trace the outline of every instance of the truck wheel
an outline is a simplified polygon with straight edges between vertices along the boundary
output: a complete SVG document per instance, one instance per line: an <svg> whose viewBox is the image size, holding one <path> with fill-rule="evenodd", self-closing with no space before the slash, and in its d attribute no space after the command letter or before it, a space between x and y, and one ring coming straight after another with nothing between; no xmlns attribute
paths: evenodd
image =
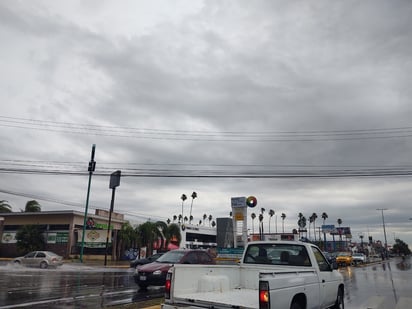
<svg viewBox="0 0 412 309"><path fill-rule="evenodd" d="M342 288L339 288L338 291L337 298L335 304L332 308L335 309L344 309L344 293Z"/></svg>
<svg viewBox="0 0 412 309"><path fill-rule="evenodd" d="M291 305L290 309L303 309L300 304L299 302L295 301L291 304Z"/></svg>

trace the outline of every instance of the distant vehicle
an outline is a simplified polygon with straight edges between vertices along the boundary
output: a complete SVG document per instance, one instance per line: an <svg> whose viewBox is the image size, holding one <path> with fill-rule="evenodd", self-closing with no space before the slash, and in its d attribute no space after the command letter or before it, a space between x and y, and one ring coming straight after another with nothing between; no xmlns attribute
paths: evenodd
<svg viewBox="0 0 412 309"><path fill-rule="evenodd" d="M327 259L330 264L333 265L333 263L336 263L336 257L333 253L327 252L324 251L323 253Z"/></svg>
<svg viewBox="0 0 412 309"><path fill-rule="evenodd" d="M63 265L63 257L56 254L56 253L49 251L33 251L28 253L24 256L18 257L13 260L14 264L19 264L30 267L39 267L43 269L50 267L55 267Z"/></svg>
<svg viewBox="0 0 412 309"><path fill-rule="evenodd" d="M353 264L353 259L351 253L352 252L339 252L336 257L336 263L339 265L343 265L348 266Z"/></svg>
<svg viewBox="0 0 412 309"><path fill-rule="evenodd" d="M366 255L362 253L353 253L352 257L353 261L353 263L358 264L358 263L363 264L368 262L368 259Z"/></svg>
<svg viewBox="0 0 412 309"><path fill-rule="evenodd" d="M150 263L155 261L163 255L165 253L157 253L150 256L147 258L143 258L139 259L137 258L134 260L130 262L130 267L132 267L134 268L140 265L142 265Z"/></svg>
<svg viewBox="0 0 412 309"><path fill-rule="evenodd" d="M137 267L134 276L135 283L139 285L140 288L144 289L148 286L161 286L165 285L167 272L174 264L215 264L215 260L213 258L207 251L201 250L195 250L175 249L164 254L154 262L143 265Z"/></svg>
<svg viewBox="0 0 412 309"><path fill-rule="evenodd" d="M375 254L371 254L369 257L369 261L371 262L375 262L383 260L382 259L381 255Z"/></svg>

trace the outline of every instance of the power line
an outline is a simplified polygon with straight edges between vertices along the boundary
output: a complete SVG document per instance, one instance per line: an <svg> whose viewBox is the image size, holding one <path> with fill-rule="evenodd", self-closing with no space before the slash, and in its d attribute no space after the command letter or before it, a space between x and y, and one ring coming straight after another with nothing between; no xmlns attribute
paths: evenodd
<svg viewBox="0 0 412 309"><path fill-rule="evenodd" d="M335 130L277 131L249 131L245 132L237 131L203 131L173 130L127 127L81 124L22 118L0 116L0 126L14 128L37 130L74 134L82 134L111 137L132 138L159 140L203 141L206 142L305 142L328 141L363 140L381 139L404 138L412 137L412 127L378 128L365 129Z"/></svg>

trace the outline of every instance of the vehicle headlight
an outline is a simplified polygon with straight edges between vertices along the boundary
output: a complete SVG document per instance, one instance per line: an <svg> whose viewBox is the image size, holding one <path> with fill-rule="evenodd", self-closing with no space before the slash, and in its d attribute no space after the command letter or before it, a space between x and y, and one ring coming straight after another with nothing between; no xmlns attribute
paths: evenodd
<svg viewBox="0 0 412 309"><path fill-rule="evenodd" d="M153 275L161 275L162 271L161 273L161 270L157 270L153 272Z"/></svg>

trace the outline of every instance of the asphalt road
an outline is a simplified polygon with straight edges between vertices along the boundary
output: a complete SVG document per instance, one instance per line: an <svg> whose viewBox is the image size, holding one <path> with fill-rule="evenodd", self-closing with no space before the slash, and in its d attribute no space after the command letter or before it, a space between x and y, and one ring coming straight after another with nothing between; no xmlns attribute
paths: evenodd
<svg viewBox="0 0 412 309"><path fill-rule="evenodd" d="M146 292L139 292L132 276L134 270L126 267L122 268L115 268L68 263L57 269L42 269L27 268L4 262L0 263L0 308L80 308L120 307L124 304L138 301L140 309L149 299L159 299L163 297L163 288L151 288ZM344 267L339 270L343 275L346 287L345 296L345 309L371 308L391 309L403 301L408 300L412 297L412 273L410 260L403 261L399 258L395 258L389 261L380 262L372 265L356 267Z"/></svg>

